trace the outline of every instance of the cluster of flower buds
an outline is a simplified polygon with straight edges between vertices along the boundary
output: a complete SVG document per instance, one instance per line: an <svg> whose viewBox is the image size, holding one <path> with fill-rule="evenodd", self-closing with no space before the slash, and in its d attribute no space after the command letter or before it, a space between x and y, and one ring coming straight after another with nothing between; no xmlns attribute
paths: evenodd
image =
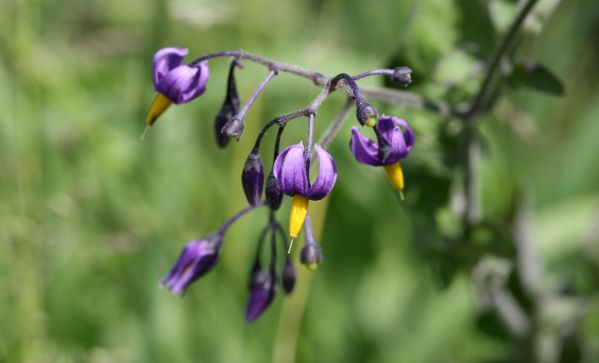
<svg viewBox="0 0 599 363"><path fill-rule="evenodd" d="M404 86L411 82L411 70L406 67L369 71L353 77L344 73L328 78L319 73L272 61L241 51L227 51L206 55L187 64L182 63L188 50L177 48L166 48L158 51L153 58L153 80L157 94L146 119L147 126L152 126L160 115L173 103L178 104L189 102L204 93L209 78L208 59L219 57L231 57L225 100L215 119L214 128L216 143L221 148L226 147L232 137L238 140L243 134L245 116L254 101L270 81L280 72L288 72L309 78L322 87L322 91L308 107L275 118L264 126L247 158L241 174L242 187L249 205L224 223L217 233L188 243L170 272L162 279L161 284L177 294L182 294L191 283L212 269L216 263L227 229L240 217L263 206L270 208L269 219L259 238L255 260L251 269L246 316L248 322L254 321L273 301L280 282L285 293L291 293L296 283L296 273L290 254L293 241L304 229L304 245L300 252L300 262L313 272L323 261L322 249L315 240L309 215L309 202L323 199L332 191L337 180L336 163L325 147L340 127L332 127L321 145L313 143L314 124L317 110L329 94L342 89L355 104L357 122L374 130L376 141L363 136L357 127L353 127L350 142L350 149L357 162L372 166L382 166L390 183L403 197L404 177L399 161L407 157L414 144L414 136L406 121L398 118L379 114L374 106L365 101L356 83L358 79L373 75L385 75ZM236 87L235 70L243 59L266 65L270 71L242 108ZM280 142L287 122L301 118L308 119L307 146L302 142L280 149ZM274 150L275 157L265 184L264 165L260 153L261 142L268 130L277 125L278 129ZM292 197L287 234L275 217L285 195ZM264 241L269 234L271 238L270 261L266 269L262 263ZM280 255L284 257L282 266L277 266L277 240L282 244ZM311 166L318 159L317 177L310 178Z"/></svg>

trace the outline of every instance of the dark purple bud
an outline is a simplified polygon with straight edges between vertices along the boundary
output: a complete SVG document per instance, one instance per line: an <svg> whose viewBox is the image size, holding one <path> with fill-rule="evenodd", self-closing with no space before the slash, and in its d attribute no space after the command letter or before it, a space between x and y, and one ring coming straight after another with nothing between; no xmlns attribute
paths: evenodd
<svg viewBox="0 0 599 363"><path fill-rule="evenodd" d="M284 291L288 294L292 292L294 288L296 281L296 276L295 269L293 263L289 257L287 259L282 272L282 283Z"/></svg>
<svg viewBox="0 0 599 363"><path fill-rule="evenodd" d="M277 181L272 171L271 172L267 180L265 193L266 195L266 199L271 210L275 211L278 210L281 205L283 197L283 194Z"/></svg>
<svg viewBox="0 0 599 363"><path fill-rule="evenodd" d="M323 260L323 257L321 249L319 245L315 243L305 243L300 253L300 262L304 265L310 270L312 271L316 270Z"/></svg>
<svg viewBox="0 0 599 363"><path fill-rule="evenodd" d="M398 84L404 86L408 86L412 81L411 77L412 71L413 70L408 67L397 67L399 68L395 68L393 75L391 77L392 81L393 81Z"/></svg>
<svg viewBox="0 0 599 363"><path fill-rule="evenodd" d="M239 118L235 115L224 125L221 131L226 135L230 137L234 137L238 142L241 137L243 133L244 129L244 121Z"/></svg>
<svg viewBox="0 0 599 363"><path fill-rule="evenodd" d="M227 93L224 102L215 120L215 136L217 144L220 148L224 148L228 144L230 137L223 132L223 127L239 112L240 104L240 100L237 91L234 74L234 70L236 66L236 62L232 62L229 71Z"/></svg>
<svg viewBox="0 0 599 363"><path fill-rule="evenodd" d="M216 233L216 235L205 237L201 239L192 241L185 245L177 261L168 274L160 282L162 286L166 285L174 294L182 294L191 283L212 269L217 261L222 241L222 235Z"/></svg>
<svg viewBox="0 0 599 363"><path fill-rule="evenodd" d="M378 120L378 114L376 110L373 106L369 104L364 102L357 105L356 116L361 125L366 125L371 127L375 126Z"/></svg>
<svg viewBox="0 0 599 363"><path fill-rule="evenodd" d="M260 156L258 152L253 151L249 155L246 161L242 174L242 183L246 198L251 205L255 206L260 204L262 192L264 185L264 181L263 164Z"/></svg>
<svg viewBox="0 0 599 363"><path fill-rule="evenodd" d="M276 292L276 277L274 276L264 269L260 269L252 276L250 286L250 293L246 308L246 318L247 322L252 322L260 316L273 300Z"/></svg>

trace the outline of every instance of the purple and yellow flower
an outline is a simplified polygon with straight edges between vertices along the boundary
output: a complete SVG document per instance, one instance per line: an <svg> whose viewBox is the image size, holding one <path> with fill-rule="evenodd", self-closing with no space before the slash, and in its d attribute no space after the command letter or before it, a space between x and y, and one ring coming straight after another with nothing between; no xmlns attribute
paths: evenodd
<svg viewBox="0 0 599 363"><path fill-rule="evenodd" d="M173 293L178 294L184 293L188 286L197 279L205 274L212 269L217 261L222 241L222 237L219 233L215 235L210 236L197 240L193 240L185 245L177 261L170 271L161 281L162 286L166 285Z"/></svg>
<svg viewBox="0 0 599 363"><path fill-rule="evenodd" d="M183 64L184 57L188 54L188 50L183 48L163 48L156 52L153 58L153 78L154 88L158 93L151 106L146 119L146 122L150 127L156 120L172 103L179 104L189 102L204 93L209 76L209 69L206 61L196 64L192 66Z"/></svg>
<svg viewBox="0 0 599 363"><path fill-rule="evenodd" d="M334 186L337 178L337 172L335 163L331 155L325 150L317 144L314 147L319 160L319 166L318 175L314 182L310 183L308 176L308 160L305 149L301 142L286 148L276 157L273 169L275 177L283 193L293 197L289 222L289 233L292 238L296 238L301 229L307 214L309 200L318 200L322 199L328 195Z"/></svg>
<svg viewBox="0 0 599 363"><path fill-rule="evenodd" d="M350 148L357 161L363 164L374 166L383 166L388 179L395 189L401 192L404 187L404 178L402 169L399 161L407 157L414 144L414 135L412 131L405 120L390 116L382 115L374 128L379 138L378 143L360 134L357 127L352 127L352 136L350 142Z"/></svg>

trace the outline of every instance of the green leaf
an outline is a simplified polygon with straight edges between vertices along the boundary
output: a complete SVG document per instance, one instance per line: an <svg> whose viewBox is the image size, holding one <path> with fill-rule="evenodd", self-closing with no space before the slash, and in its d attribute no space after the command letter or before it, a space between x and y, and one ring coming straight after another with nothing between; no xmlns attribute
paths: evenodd
<svg viewBox="0 0 599 363"><path fill-rule="evenodd" d="M508 78L508 83L513 87L525 86L536 90L554 95L560 96L565 94L565 89L560 79L551 72L548 68L543 65L535 63L514 63L512 72Z"/></svg>

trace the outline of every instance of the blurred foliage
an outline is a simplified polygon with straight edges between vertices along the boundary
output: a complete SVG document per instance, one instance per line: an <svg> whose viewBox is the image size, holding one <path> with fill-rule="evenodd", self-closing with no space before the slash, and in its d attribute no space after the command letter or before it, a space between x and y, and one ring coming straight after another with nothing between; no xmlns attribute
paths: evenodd
<svg viewBox="0 0 599 363"><path fill-rule="evenodd" d="M0 267L0 362L291 362L504 362L523 361L561 362L596 361L599 356L599 305L597 301L599 262L599 178L598 67L599 2L541 0L519 36L508 62L479 127L481 218L465 244L459 212L463 206L463 123L427 112L382 103L379 110L408 119L416 134L417 144L404 166L407 184L406 202L400 205L380 170L356 164L348 150L349 121L330 148L338 163L339 181L329 199L321 237L326 261L317 272L299 274L298 289L289 299L279 298L254 325L245 324L243 313L256 235L268 216L261 212L244 218L228 233L219 265L180 299L155 287L186 241L215 230L225 218L246 205L239 179L243 163L261 124L275 115L304 106L318 92L309 82L286 75L277 77L249 114L243 139L220 152L212 139L212 124L225 93L227 62L213 59L207 93L194 103L171 108L141 142L145 112L152 99L151 56L157 48L174 45L189 48L192 55L237 48L332 74L341 72L354 73L383 66L407 65L414 69L412 92L457 104L470 100L477 90L491 55L514 17L518 2L510 0L447 1L443 0L361 1L173 0L132 1L4 0L0 5ZM237 75L241 98L246 99L266 70L248 63ZM519 335L506 326L505 311L513 303L521 308L535 328ZM321 132L342 106L343 98L335 94L319 112L317 132ZM539 265L518 262L523 250L517 239L523 234L532 253ZM305 125L289 125L285 145L301 139ZM509 82L531 87L566 94L557 98L525 87L502 87ZM495 309L492 302L504 298L506 291L512 299ZM541 273L533 283L520 277ZM382 85L384 81L369 79L362 84Z"/></svg>

